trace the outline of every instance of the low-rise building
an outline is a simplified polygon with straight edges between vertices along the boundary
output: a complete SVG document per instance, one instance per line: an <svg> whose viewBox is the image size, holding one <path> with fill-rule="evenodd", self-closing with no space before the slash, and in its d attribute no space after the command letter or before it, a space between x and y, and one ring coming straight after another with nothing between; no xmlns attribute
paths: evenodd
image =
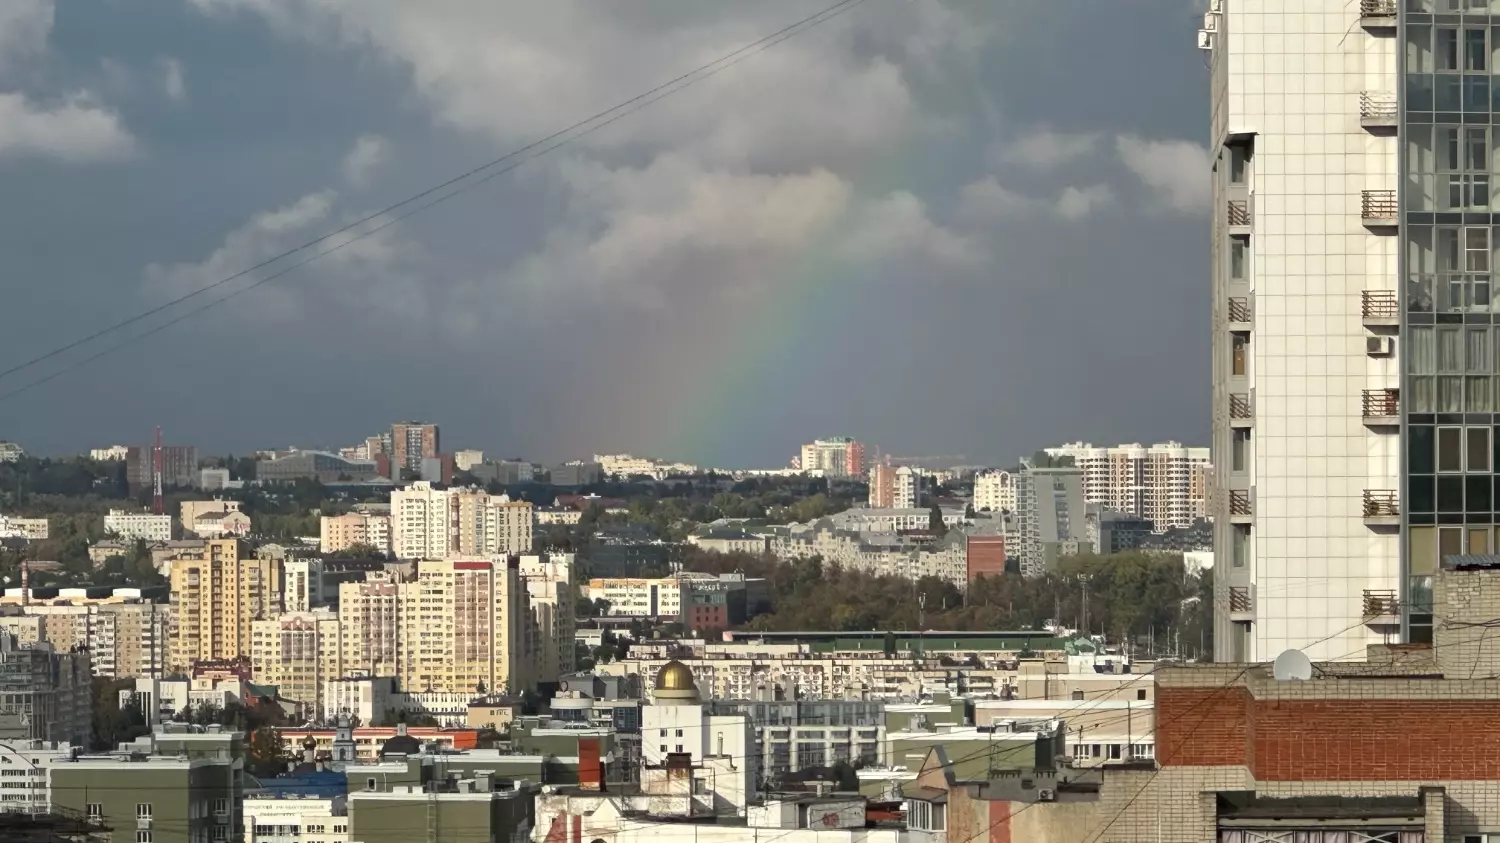
<svg viewBox="0 0 1500 843"><path fill-rule="evenodd" d="M350 840L346 795L327 798L289 794L245 796L242 811L245 843L286 843L290 841L304 841L308 843L346 843Z"/></svg>
<svg viewBox="0 0 1500 843"><path fill-rule="evenodd" d="M320 550L326 554L336 553L356 546L368 547L388 555L391 551L391 517L388 511L383 513L372 513L352 512L337 516L323 516L320 521Z"/></svg>
<svg viewBox="0 0 1500 843"><path fill-rule="evenodd" d="M5 441L0 441L0 463L10 463L17 462L25 456L25 451L21 446L13 442Z"/></svg>
<svg viewBox="0 0 1500 843"><path fill-rule="evenodd" d="M13 516L0 515L0 539L21 539L27 541L39 541L46 540L49 535L49 523L47 518L24 518Z"/></svg>
<svg viewBox="0 0 1500 843"><path fill-rule="evenodd" d="M144 540L148 542L166 542L172 539L172 518L167 515L158 515L142 512L134 512L123 510L110 510L104 520L104 529L107 534L122 541Z"/></svg>
<svg viewBox="0 0 1500 843"><path fill-rule="evenodd" d="M316 480L321 483L328 484L371 481L381 476L374 460L347 459L336 454L319 451L298 451L273 459L259 461L256 466L256 480L261 483L288 483L301 479Z"/></svg>

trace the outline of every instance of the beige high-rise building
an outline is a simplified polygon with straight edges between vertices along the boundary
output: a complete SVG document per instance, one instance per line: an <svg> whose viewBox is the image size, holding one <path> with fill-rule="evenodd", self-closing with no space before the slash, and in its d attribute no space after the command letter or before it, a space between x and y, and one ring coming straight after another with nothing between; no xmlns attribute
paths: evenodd
<svg viewBox="0 0 1500 843"><path fill-rule="evenodd" d="M370 574L364 582L341 583L339 587L339 610L342 662L347 673L359 672L369 676L395 676L399 669L398 655L401 644L400 626L402 604L399 584L390 574Z"/></svg>
<svg viewBox="0 0 1500 843"><path fill-rule="evenodd" d="M249 656L253 621L272 618L282 611L282 563L272 555L260 559L250 552L247 543L234 539L207 541L202 550L180 557L171 563L171 593L176 616L169 651L170 668L185 670L196 660L227 659Z"/></svg>
<svg viewBox="0 0 1500 843"><path fill-rule="evenodd" d="M146 602L129 603L92 603L80 605L30 605L23 608L24 615L0 618L0 627L17 635L23 645L41 642L51 643L60 653L83 647L90 652L93 675L113 678L156 677L164 675L167 658L168 636L171 625L171 605Z"/></svg>
<svg viewBox="0 0 1500 843"><path fill-rule="evenodd" d="M323 553L335 553L357 545L372 547L382 553L391 553L391 516L383 513L368 513L352 512L343 515L322 517L320 525L320 548Z"/></svg>
<svg viewBox="0 0 1500 843"><path fill-rule="evenodd" d="M277 686L280 697L303 704L307 713L322 712L322 689L326 680L342 678L345 673L342 663L340 618L329 611L287 613L271 619L257 620L252 623L251 658L256 681Z"/></svg>
<svg viewBox="0 0 1500 843"><path fill-rule="evenodd" d="M556 682L560 676L575 670L573 567L574 559L573 553L520 556L519 571L526 590L534 637L533 682Z"/></svg>
<svg viewBox="0 0 1500 843"><path fill-rule="evenodd" d="M454 555L496 557L527 553L531 551L534 520L533 506L528 502L511 500L504 495L495 496L476 489L435 490L430 482L418 482L392 492L391 541L394 555L403 559L442 559Z"/></svg>
<svg viewBox="0 0 1500 843"><path fill-rule="evenodd" d="M494 693L505 691L517 692L534 685L529 676L533 658L528 619L529 607L516 560L460 559L420 561L415 580L399 585L401 602L399 664L398 676L406 692Z"/></svg>

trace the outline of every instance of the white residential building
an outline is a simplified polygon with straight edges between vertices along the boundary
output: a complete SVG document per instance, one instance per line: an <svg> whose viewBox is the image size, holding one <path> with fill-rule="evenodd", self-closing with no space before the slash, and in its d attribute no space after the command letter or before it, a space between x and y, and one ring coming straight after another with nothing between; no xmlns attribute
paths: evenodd
<svg viewBox="0 0 1500 843"><path fill-rule="evenodd" d="M520 577L526 588L529 609L536 634L532 678L538 682L555 682L563 675L573 672L575 664L574 622L575 614L573 576L575 558L573 554L522 555L519 565Z"/></svg>
<svg viewBox="0 0 1500 843"><path fill-rule="evenodd" d="M921 505L921 473L915 468L908 466L902 466L895 469L893 480L891 507L897 509L905 509L916 508Z"/></svg>
<svg viewBox="0 0 1500 843"><path fill-rule="evenodd" d="M302 796L247 795L243 802L242 812L246 843L286 843L290 841L317 841L321 843L347 843L350 839L348 831L349 823L346 796L323 798Z"/></svg>
<svg viewBox="0 0 1500 843"><path fill-rule="evenodd" d="M454 452L453 456L455 468L462 471L468 471L474 466L484 463L484 455L482 450L460 450Z"/></svg>
<svg viewBox="0 0 1500 843"><path fill-rule="evenodd" d="M0 441L0 462L16 462L25 456L25 451L21 446L15 443L6 441Z"/></svg>
<svg viewBox="0 0 1500 843"><path fill-rule="evenodd" d="M454 554L491 557L528 553L532 548L534 521L533 504L523 501L512 501L505 495L495 496L478 489L435 489L429 482L417 482L408 487L392 492L391 541L394 555L403 559L442 559Z"/></svg>
<svg viewBox="0 0 1500 843"><path fill-rule="evenodd" d="M698 466L684 463L671 463L648 458L642 458L627 454L607 455L595 454L593 460L601 466L601 471L607 476L623 478L635 475L649 476L659 480L674 475L689 475L698 473Z"/></svg>
<svg viewBox="0 0 1500 843"><path fill-rule="evenodd" d="M123 461L128 457L129 447L124 445L117 445L104 448L91 449L89 453L90 459L97 461Z"/></svg>
<svg viewBox="0 0 1500 843"><path fill-rule="evenodd" d="M1173 527L1187 527L1207 515L1207 494L1211 467L1210 448L1186 447L1177 441L1151 445L1128 444L1105 448L1085 443L1073 443L1045 450L1051 457L1072 457L1075 466L1083 471L1083 485L1086 501L1150 520L1159 534Z"/></svg>
<svg viewBox="0 0 1500 843"><path fill-rule="evenodd" d="M975 478L972 505L976 512L1016 512L1017 498L1014 477L1011 472L999 470L981 472Z"/></svg>
<svg viewBox="0 0 1500 843"><path fill-rule="evenodd" d="M172 528L172 516L121 510L110 510L104 520L105 532L123 540L143 539L149 542L163 542L171 540Z"/></svg>
<svg viewBox="0 0 1500 843"><path fill-rule="evenodd" d="M1493 550L1492 497L1476 495L1492 481L1491 421L1465 429L1463 413L1493 412L1490 391L1474 385L1465 399L1459 377L1427 379L1428 372L1493 373L1491 181L1493 139L1488 101L1481 97L1477 115L1461 115L1475 80L1490 84L1489 3L1441 3L1442 9L1484 10L1449 20L1430 14L1438 3L1329 0L1225 0L1208 19L1214 29L1197 34L1211 68L1213 473L1215 654L1218 661L1267 661L1294 647L1315 661L1356 657L1410 627L1412 638L1430 640L1430 578L1441 555ZM1437 469L1450 475L1434 482L1433 412L1457 413L1448 450L1437 446ZM1404 430L1421 447L1406 455L1414 471L1400 500L1403 433L1407 410L1421 414L1423 428ZM1406 516L1412 525L1410 579L1403 583L1401 531ZM1464 524L1445 534L1436 524L1434 498ZM1402 142L1410 174L1398 173L1401 90L1408 92ZM1426 12L1405 27L1406 47L1398 45L1401 17ZM1412 355L1402 354L1402 325L1411 325ZM1398 363L1404 356L1416 378L1402 385ZM1398 54L1407 55L1406 81L1397 79ZM1467 518L1462 487L1477 491ZM1405 624L1396 605L1412 608Z"/></svg>
<svg viewBox="0 0 1500 843"><path fill-rule="evenodd" d="M49 523L47 518L23 518L0 515L0 539L17 538L29 541L39 541L47 539L49 535Z"/></svg>
<svg viewBox="0 0 1500 843"><path fill-rule="evenodd" d="M71 760L84 752L84 747L62 743L37 740L0 741L0 812L45 813L51 805L49 770L58 763Z"/></svg>

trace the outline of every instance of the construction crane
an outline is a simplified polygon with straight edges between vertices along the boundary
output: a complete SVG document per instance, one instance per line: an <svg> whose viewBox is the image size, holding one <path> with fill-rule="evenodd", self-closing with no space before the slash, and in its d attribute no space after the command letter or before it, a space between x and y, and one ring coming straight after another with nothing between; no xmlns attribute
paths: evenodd
<svg viewBox="0 0 1500 843"><path fill-rule="evenodd" d="M155 432L155 442L153 452L153 466L154 514L159 515L164 514L163 486L163 473L164 465L161 427L157 426Z"/></svg>

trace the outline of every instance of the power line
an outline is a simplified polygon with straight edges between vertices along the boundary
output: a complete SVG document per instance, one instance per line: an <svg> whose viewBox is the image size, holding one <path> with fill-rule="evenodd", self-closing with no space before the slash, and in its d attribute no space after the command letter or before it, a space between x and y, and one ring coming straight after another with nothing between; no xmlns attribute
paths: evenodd
<svg viewBox="0 0 1500 843"><path fill-rule="evenodd" d="M601 129L660 100L677 93L770 48L834 19L868 0L840 0L818 12L614 106L344 226L213 283L183 295L0 372L1 380L172 308L184 302L352 231L353 236L236 291L44 376L0 395L0 400L8 399L154 334L385 229ZM374 227L358 231L364 225L427 198L431 199ZM528 153L532 154L496 171L494 167Z"/></svg>

